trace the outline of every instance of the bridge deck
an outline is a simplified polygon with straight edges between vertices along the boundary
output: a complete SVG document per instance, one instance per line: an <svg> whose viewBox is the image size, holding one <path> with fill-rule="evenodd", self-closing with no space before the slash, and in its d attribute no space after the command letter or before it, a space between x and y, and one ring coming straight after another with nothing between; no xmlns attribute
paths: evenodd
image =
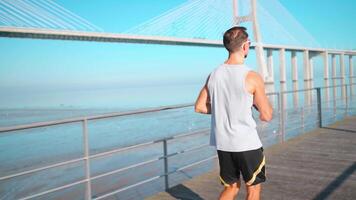
<svg viewBox="0 0 356 200"><path fill-rule="evenodd" d="M327 127L315 130L298 137L292 139L282 144L278 144L268 148L265 151L267 164L266 169L268 181L263 184L262 199L271 199L275 200L284 199L293 200L300 199L356 199L356 117L349 117L344 120ZM172 188L167 192L162 192L149 198L150 200L175 199L217 199L222 187L218 180L218 165L216 160L215 168L213 171L194 178ZM244 187L243 185L237 199L244 199L245 195Z"/></svg>

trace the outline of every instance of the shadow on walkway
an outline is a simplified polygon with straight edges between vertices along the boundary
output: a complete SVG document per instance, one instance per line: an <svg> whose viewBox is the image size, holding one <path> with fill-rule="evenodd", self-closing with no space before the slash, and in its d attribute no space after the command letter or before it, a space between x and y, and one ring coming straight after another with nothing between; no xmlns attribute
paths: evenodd
<svg viewBox="0 0 356 200"><path fill-rule="evenodd" d="M336 128L326 127L322 127L323 129L327 129L340 131L349 132L356 133L356 131L355 130L343 129Z"/></svg>
<svg viewBox="0 0 356 200"><path fill-rule="evenodd" d="M173 197L177 199L186 200L203 200L203 198L185 186L181 184L178 185L171 188L167 191L166 192L170 194Z"/></svg>
<svg viewBox="0 0 356 200"><path fill-rule="evenodd" d="M333 181L328 185L317 195L312 199L314 200L323 200L333 193L333 191L337 189L344 181L356 171L356 162L354 162L353 165L350 166L345 170Z"/></svg>

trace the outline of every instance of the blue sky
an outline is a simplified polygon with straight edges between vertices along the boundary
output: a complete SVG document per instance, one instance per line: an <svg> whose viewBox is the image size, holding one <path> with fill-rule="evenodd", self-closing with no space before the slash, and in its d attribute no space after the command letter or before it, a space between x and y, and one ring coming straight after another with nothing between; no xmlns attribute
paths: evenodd
<svg viewBox="0 0 356 200"><path fill-rule="evenodd" d="M33 93L43 93L55 91L97 90L119 88L167 85L188 85L193 84L198 85L202 83L210 71L225 59L226 55L224 49L213 48L129 44L39 40L5 38L0 38L0 46L1 50L0 59L0 92L7 97L0 100L0 107L14 107L18 105L31 104L31 101L20 101ZM322 45L326 44L333 48L356 48L356 41L355 34L356 24L355 17L356 3L350 0L333 1L279 0L290 12ZM108 32L122 32L185 2L181 0L160 0L150 1L134 0L126 1L108 0L104 1L92 0L58 0L61 5L84 18ZM195 93L195 89L188 94L189 98ZM252 58L248 62L253 63Z"/></svg>

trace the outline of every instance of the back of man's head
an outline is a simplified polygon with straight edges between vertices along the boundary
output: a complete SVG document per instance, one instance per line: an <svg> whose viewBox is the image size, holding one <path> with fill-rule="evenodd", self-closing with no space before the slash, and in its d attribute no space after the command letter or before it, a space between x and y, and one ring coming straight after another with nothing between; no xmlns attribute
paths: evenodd
<svg viewBox="0 0 356 200"><path fill-rule="evenodd" d="M247 40L248 36L248 33L246 32L246 28L241 26L237 26L231 28L224 33L223 39L223 43L225 47L229 52L229 53L233 53L239 51L243 43Z"/></svg>

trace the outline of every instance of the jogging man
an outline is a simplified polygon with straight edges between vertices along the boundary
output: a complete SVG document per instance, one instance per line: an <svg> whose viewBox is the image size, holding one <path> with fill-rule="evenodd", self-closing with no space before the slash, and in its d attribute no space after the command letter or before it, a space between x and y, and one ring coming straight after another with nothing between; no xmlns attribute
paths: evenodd
<svg viewBox="0 0 356 200"><path fill-rule="evenodd" d="M245 27L233 27L225 32L223 39L224 46L229 51L229 56L226 61L211 72L195 103L195 112L206 114L212 114L211 119L211 127L210 144L216 146L219 161L220 171L220 182L225 186L220 196L220 200L226 200L235 199L241 186L240 175L241 174L246 186L248 200L252 199L256 200L260 199L261 183L266 181L265 172L265 159L262 144L256 130L256 123L252 116L252 105L258 110L262 121L270 121L272 118L272 107L265 93L264 81L260 75L245 65L244 61L248 54L250 45L250 41Z"/></svg>

